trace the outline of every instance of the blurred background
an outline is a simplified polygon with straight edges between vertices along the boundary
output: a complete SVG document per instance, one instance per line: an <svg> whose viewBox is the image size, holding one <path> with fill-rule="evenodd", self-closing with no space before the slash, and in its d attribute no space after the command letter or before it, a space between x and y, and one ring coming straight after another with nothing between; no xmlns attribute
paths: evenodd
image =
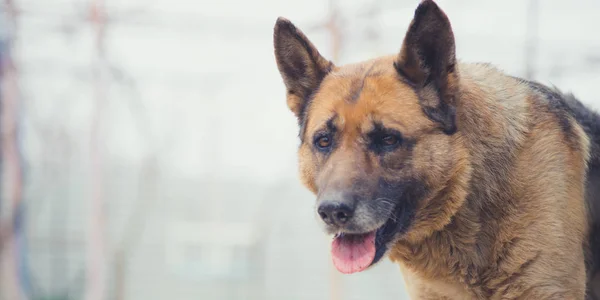
<svg viewBox="0 0 600 300"><path fill-rule="evenodd" d="M287 17L306 33L324 55L340 65L398 51L418 0L229 0L215 1L195 0L0 0L1 135L0 160L0 300L139 299L325 299L407 299L399 269L387 260L366 272L343 276L332 268L328 239L320 230L313 212L313 197L298 181L296 162L297 134L296 118L286 108L284 87L274 61L271 32L277 16ZM464 61L490 61L510 73L571 90L586 103L600 109L597 87L600 82L600 0L501 0L437 0L453 22L459 58Z"/></svg>

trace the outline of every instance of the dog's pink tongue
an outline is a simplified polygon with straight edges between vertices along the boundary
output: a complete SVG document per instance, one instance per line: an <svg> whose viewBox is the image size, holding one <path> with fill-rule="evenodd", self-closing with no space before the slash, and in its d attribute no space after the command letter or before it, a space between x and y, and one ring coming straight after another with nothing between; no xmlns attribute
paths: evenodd
<svg viewBox="0 0 600 300"><path fill-rule="evenodd" d="M338 271L347 274L358 272L365 270L372 262L375 256L375 231L364 235L343 235L335 238L332 243L332 250L331 248L333 262Z"/></svg>

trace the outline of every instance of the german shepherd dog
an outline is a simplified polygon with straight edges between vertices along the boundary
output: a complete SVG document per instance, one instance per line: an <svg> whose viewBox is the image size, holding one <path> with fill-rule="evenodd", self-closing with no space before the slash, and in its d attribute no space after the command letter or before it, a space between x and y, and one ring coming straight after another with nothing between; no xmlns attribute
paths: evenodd
<svg viewBox="0 0 600 300"><path fill-rule="evenodd" d="M360 272L372 266L386 256L400 265L411 299L600 299L600 116L586 107L573 96L538 83L511 76L489 64L460 62L456 60L454 35L446 15L432 0L425 0L418 5L398 54L378 58L358 63L338 66L322 56L304 34L289 21L279 17L274 28L274 54L287 91L287 104L299 122L299 170L302 183L316 195L315 212L327 233L333 235L331 251L333 265L342 273Z"/></svg>

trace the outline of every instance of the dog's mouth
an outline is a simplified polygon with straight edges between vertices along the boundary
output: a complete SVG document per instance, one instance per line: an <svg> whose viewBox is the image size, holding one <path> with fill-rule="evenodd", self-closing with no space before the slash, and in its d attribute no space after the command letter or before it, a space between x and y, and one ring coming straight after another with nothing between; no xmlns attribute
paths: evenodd
<svg viewBox="0 0 600 300"><path fill-rule="evenodd" d="M335 236L332 242L331 253L334 266L342 273L349 274L363 271L379 261L383 257L387 250L389 244L393 239L399 228L399 224L396 219L390 218L382 226L375 230L360 234L356 234L340 233Z"/></svg>

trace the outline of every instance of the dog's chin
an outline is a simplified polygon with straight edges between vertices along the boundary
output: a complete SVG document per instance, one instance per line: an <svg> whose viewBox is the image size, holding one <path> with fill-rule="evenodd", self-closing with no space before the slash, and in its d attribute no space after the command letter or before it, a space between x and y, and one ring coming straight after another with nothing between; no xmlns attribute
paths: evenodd
<svg viewBox="0 0 600 300"><path fill-rule="evenodd" d="M389 218L380 226L373 230L357 233L356 229L350 232L344 231L335 234L333 239L331 252L334 265L341 273L349 274L364 271L379 262L386 254L388 250L405 230L405 224L399 223L395 218Z"/></svg>

